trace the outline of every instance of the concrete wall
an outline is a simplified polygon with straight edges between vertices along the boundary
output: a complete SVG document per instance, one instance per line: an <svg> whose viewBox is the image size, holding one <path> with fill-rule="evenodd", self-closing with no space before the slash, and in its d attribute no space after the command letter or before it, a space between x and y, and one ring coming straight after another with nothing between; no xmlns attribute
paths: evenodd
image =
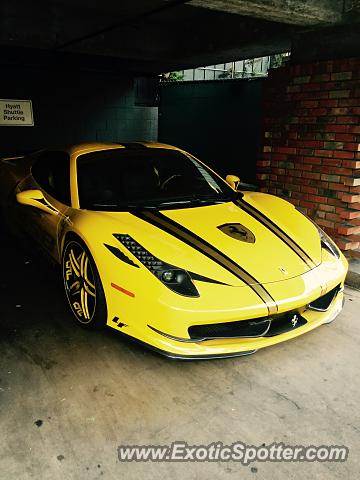
<svg viewBox="0 0 360 480"><path fill-rule="evenodd" d="M157 140L157 107L136 106L134 90L134 80L131 76L94 72L49 72L38 70L1 67L0 99L31 99L33 104L35 127L8 127L0 126L0 154L26 151L43 147L88 141L114 141Z"/></svg>
<svg viewBox="0 0 360 480"><path fill-rule="evenodd" d="M262 190L284 197L301 208L332 235L342 249L350 250L359 248L360 244L360 58L345 59L294 65L272 71L264 84L264 115L263 152L257 164L257 177L262 186Z"/></svg>

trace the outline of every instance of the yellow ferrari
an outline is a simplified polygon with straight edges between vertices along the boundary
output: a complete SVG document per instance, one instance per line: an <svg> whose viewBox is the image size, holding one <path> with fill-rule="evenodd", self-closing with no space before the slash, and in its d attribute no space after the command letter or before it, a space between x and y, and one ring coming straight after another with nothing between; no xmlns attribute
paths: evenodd
<svg viewBox="0 0 360 480"><path fill-rule="evenodd" d="M347 270L347 261L332 240L318 227L288 202L267 194L239 189L239 178L230 174L225 180L192 155L175 147L153 143L110 144L90 143L57 150L45 150L23 157L5 158L0 161L0 203L3 216L13 233L30 238L61 266L67 300L76 321L86 327L108 326L169 357L187 359L215 358L248 355L264 347L288 340L334 320L342 309L344 282Z"/></svg>

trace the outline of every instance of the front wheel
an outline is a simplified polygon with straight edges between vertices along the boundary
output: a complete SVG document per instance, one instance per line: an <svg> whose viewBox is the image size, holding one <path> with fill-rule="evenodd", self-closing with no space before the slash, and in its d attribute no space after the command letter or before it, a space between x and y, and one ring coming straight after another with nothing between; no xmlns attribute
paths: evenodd
<svg viewBox="0 0 360 480"><path fill-rule="evenodd" d="M62 270L66 296L73 314L78 322L85 327L103 327L106 323L107 313L105 297L100 278L94 261L86 246L79 240L71 240L65 244L62 259Z"/></svg>

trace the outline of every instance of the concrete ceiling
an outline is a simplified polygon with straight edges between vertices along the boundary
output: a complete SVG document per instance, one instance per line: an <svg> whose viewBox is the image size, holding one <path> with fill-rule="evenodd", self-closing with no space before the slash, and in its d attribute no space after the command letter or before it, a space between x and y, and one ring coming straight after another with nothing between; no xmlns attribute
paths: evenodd
<svg viewBox="0 0 360 480"><path fill-rule="evenodd" d="M292 38L297 37L305 29L315 31L325 28L338 27L359 20L360 5L358 0L197 0L137 0L130 2L114 0L39 0L32 2L26 0L0 0L0 65L19 63L37 65L49 65L90 66L94 64L108 68L132 70L141 73L155 73L277 53L290 49Z"/></svg>

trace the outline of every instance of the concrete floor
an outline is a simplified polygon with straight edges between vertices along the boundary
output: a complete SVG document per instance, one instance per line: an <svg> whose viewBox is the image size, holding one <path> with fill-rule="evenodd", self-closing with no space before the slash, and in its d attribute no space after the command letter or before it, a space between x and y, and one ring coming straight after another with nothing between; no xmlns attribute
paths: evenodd
<svg viewBox="0 0 360 480"><path fill-rule="evenodd" d="M73 323L64 300L61 282L50 268L32 260L21 250L2 238L0 291L1 301L0 338L0 479L12 480L35 479L39 480L88 479L210 479L214 478L235 479L359 479L360 463L360 377L359 373L360 351L360 292L348 289L345 310L334 323L287 343L260 351L251 357L191 363L169 361L126 342L110 331L88 332ZM121 444L168 444L176 440L184 440L191 444L207 444L217 440L229 444L239 441L257 445L282 441L289 444L346 444L351 450L346 463L257 463L247 467L234 463L192 463L182 464L120 463L117 459L117 446Z"/></svg>

